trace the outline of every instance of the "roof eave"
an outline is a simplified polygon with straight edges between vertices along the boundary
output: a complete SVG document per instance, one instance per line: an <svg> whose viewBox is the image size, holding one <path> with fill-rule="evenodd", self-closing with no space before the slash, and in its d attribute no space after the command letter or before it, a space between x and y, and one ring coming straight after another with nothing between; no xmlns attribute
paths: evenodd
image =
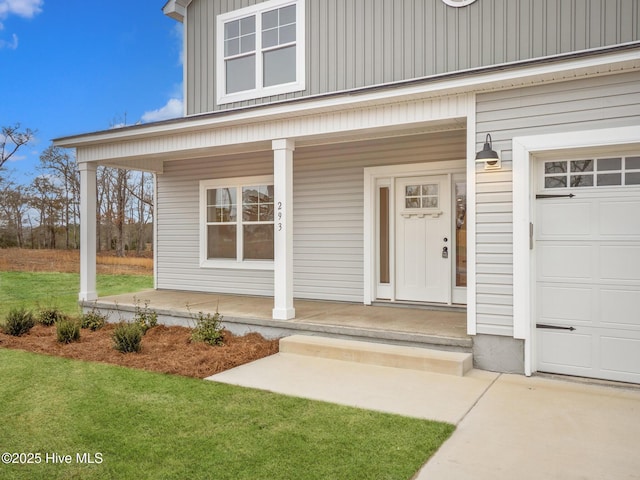
<svg viewBox="0 0 640 480"><path fill-rule="evenodd" d="M499 88L514 88L522 85L553 80L554 73L562 77L584 69L591 65L627 65L621 70L640 69L640 43L631 44L594 52L567 55L531 61L482 68L390 84L367 87L361 89L286 100L266 105L252 106L224 111L210 112L151 123L58 138L53 140L55 145L67 148L106 142L132 140L141 136L156 135L223 126L246 122L253 122L283 115L307 115L311 110L326 109L332 110L369 102L394 101L411 96L442 95L475 91L476 92L489 91Z"/></svg>

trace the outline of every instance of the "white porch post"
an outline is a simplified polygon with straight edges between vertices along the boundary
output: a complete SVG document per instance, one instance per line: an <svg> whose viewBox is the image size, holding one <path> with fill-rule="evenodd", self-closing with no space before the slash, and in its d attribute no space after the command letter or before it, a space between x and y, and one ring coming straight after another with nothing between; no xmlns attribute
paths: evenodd
<svg viewBox="0 0 640 480"><path fill-rule="evenodd" d="M97 175L96 177L97 165L85 162L79 162L80 178L80 228L81 232L80 257L80 286L79 301L91 301L97 299L96 278L96 215Z"/></svg>
<svg viewBox="0 0 640 480"><path fill-rule="evenodd" d="M274 200L275 204L274 233L274 298L273 319L286 320L296 317L293 303L293 226L292 209L293 197L292 193L293 183L293 152L296 144L290 139L279 139L272 142L272 147L274 154Z"/></svg>

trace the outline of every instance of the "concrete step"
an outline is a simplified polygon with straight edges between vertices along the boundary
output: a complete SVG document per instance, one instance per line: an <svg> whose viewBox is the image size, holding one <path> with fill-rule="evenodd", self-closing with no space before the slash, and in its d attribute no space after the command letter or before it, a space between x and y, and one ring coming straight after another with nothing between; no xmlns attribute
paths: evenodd
<svg viewBox="0 0 640 480"><path fill-rule="evenodd" d="M284 353L320 357L353 362L398 368L418 370L460 376L464 376L473 366L472 355L468 353L444 351L415 347L401 346L386 344L307 335L294 335L280 339L280 353Z"/></svg>

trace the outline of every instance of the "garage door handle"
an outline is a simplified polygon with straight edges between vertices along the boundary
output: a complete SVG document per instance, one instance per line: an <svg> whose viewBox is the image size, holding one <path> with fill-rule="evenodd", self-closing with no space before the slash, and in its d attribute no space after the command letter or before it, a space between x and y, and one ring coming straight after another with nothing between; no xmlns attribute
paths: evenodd
<svg viewBox="0 0 640 480"><path fill-rule="evenodd" d="M568 330L572 331L576 330L575 328L571 326L569 327L544 324L536 324L536 328L546 329L563 330Z"/></svg>
<svg viewBox="0 0 640 480"><path fill-rule="evenodd" d="M576 196L573 194L537 194L535 198L537 199L554 198L572 198Z"/></svg>

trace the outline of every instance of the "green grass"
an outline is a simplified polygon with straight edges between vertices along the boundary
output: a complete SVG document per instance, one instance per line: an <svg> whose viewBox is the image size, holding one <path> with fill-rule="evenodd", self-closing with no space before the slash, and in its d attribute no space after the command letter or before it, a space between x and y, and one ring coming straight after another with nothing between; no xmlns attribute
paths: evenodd
<svg viewBox="0 0 640 480"><path fill-rule="evenodd" d="M0 319L4 318L12 307L24 307L35 310L51 306L55 306L65 313L71 315L76 315L81 312L78 305L79 275L70 273L30 272L10 272L0 271ZM111 295L148 289L153 287L153 280L152 276L130 275L97 275L97 287L99 295Z"/></svg>
<svg viewBox="0 0 640 480"><path fill-rule="evenodd" d="M0 348L0 396L2 403L0 430L0 452L41 453L42 463L34 465L0 465L0 479L98 479L102 478L197 479L409 479L453 431L452 425L379 413L188 378L153 373L101 364L75 361ZM89 465L76 463L76 453L101 453L102 463ZM72 465L46 464L46 454L72 455Z"/></svg>

